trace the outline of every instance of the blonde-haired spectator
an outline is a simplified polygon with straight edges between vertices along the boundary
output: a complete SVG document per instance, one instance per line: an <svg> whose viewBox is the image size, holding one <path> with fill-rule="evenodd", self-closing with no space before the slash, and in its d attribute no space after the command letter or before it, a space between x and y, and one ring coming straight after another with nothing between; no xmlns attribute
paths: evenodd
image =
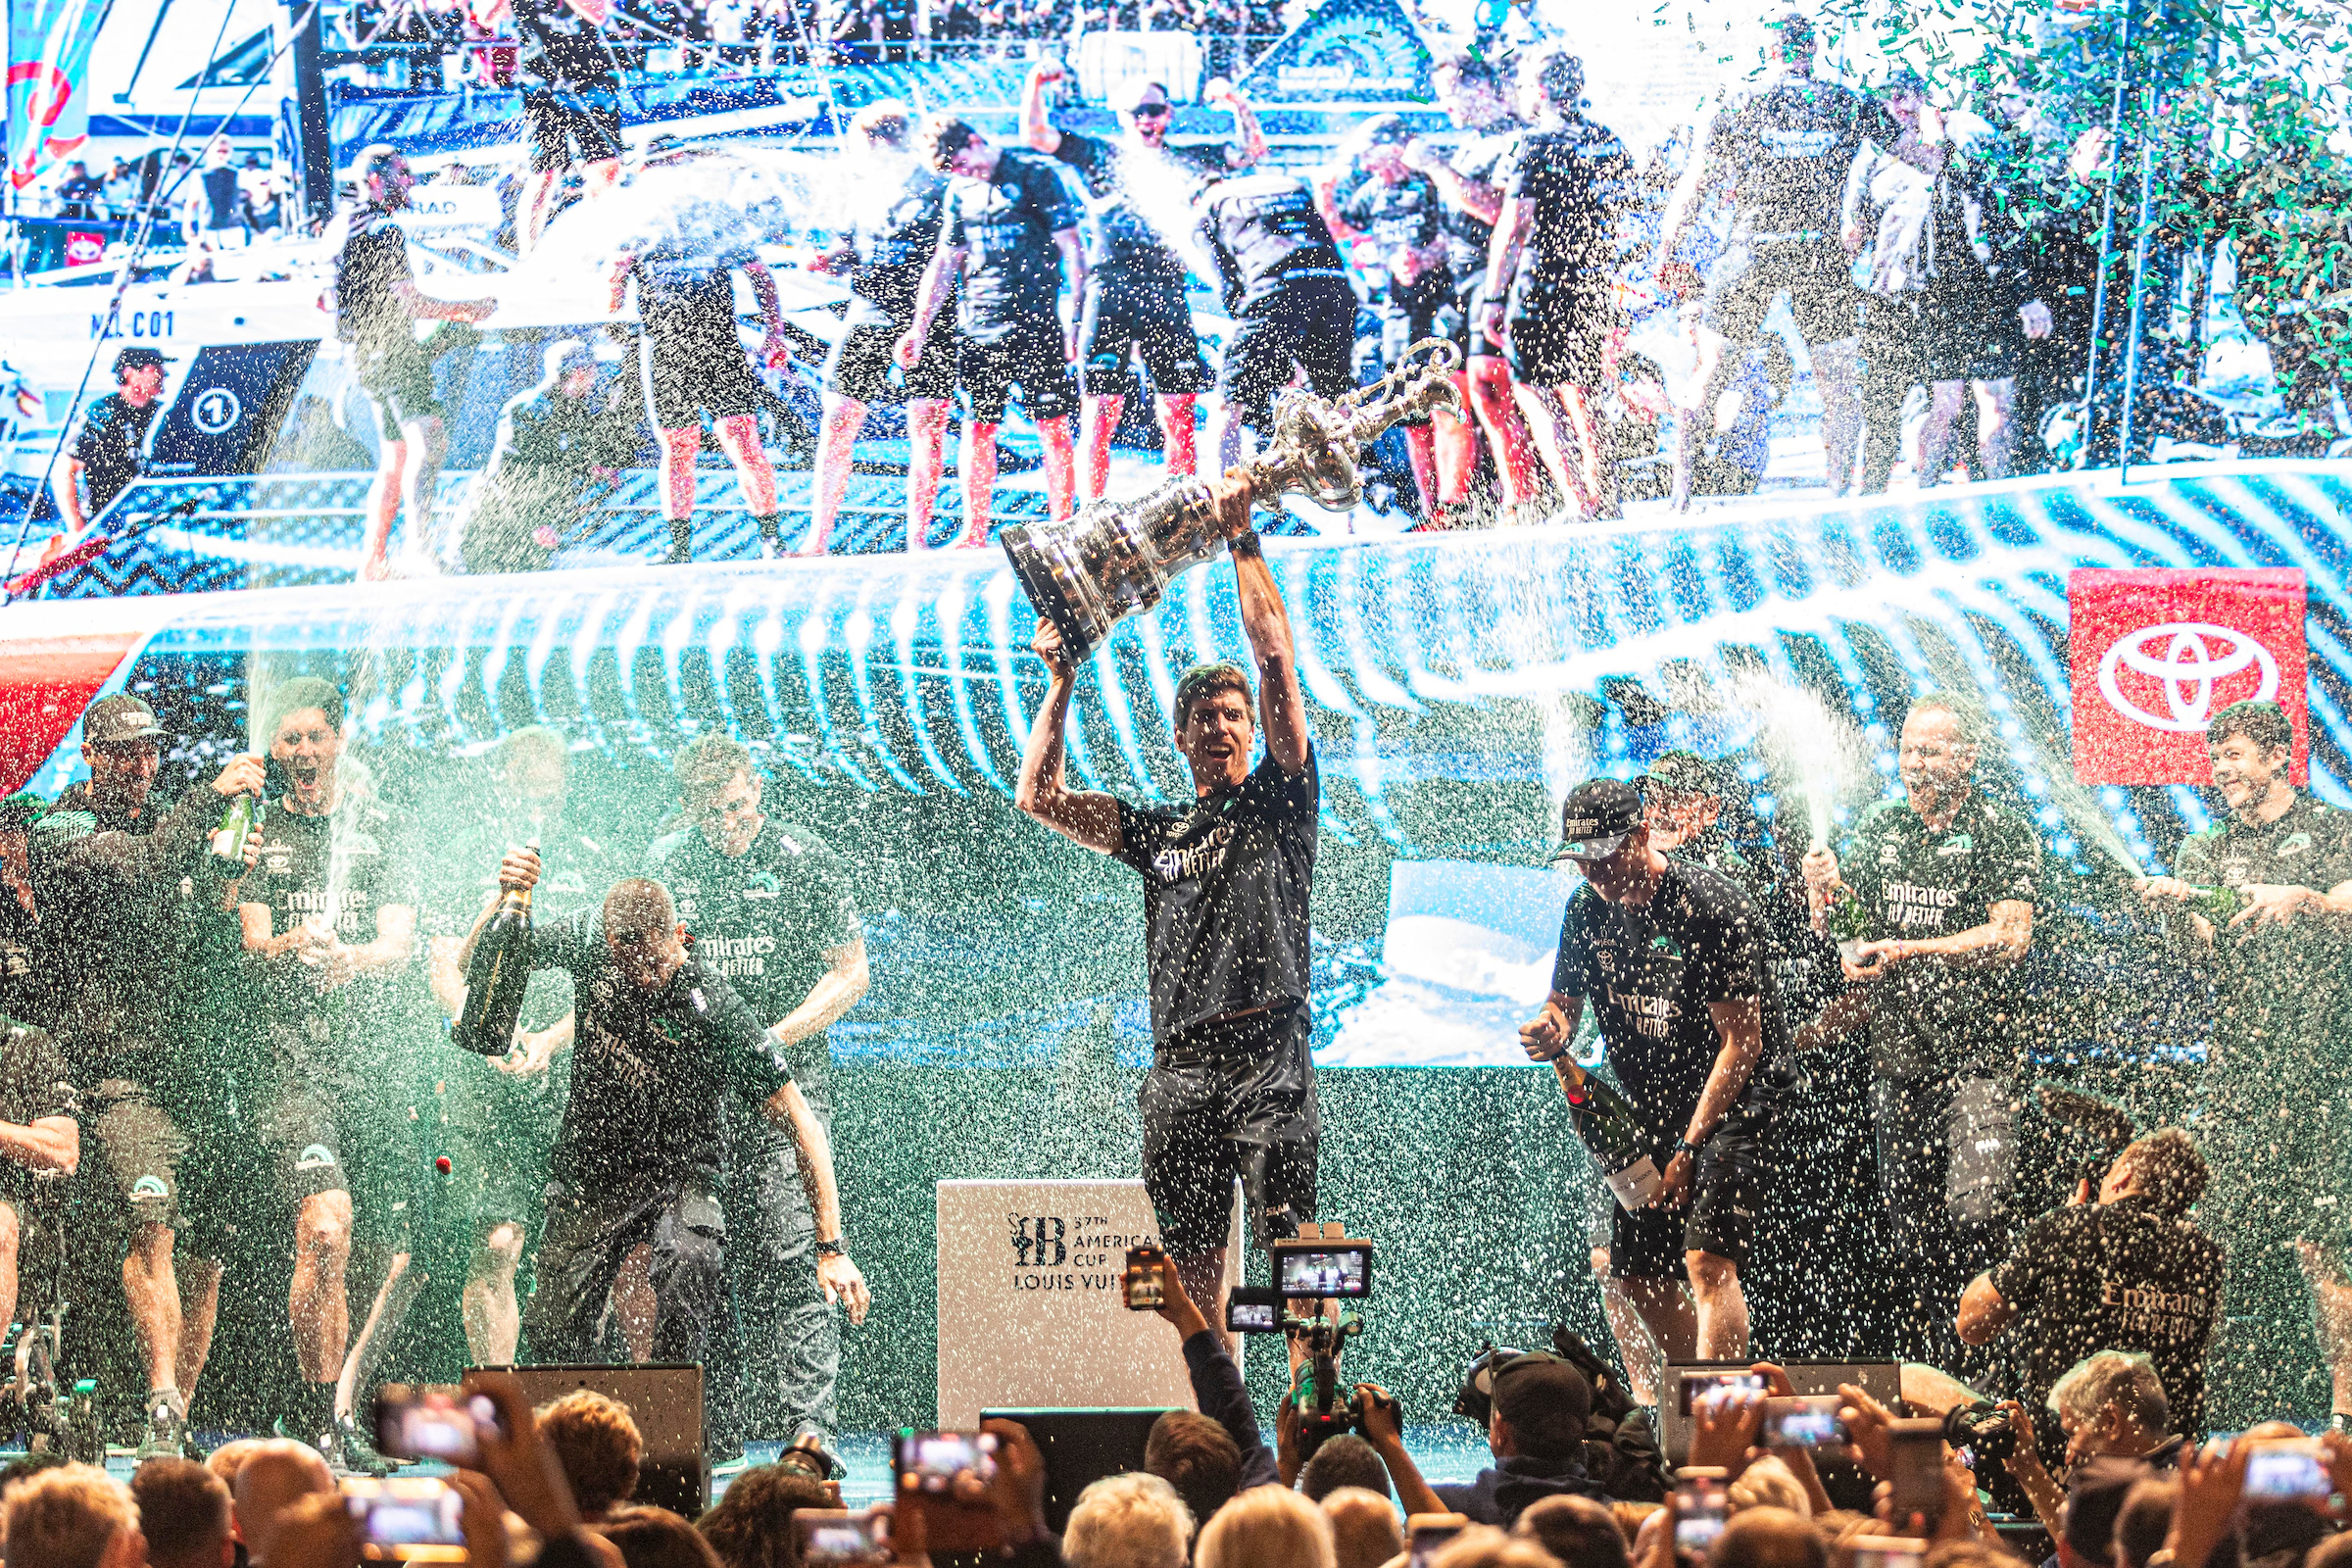
<svg viewBox="0 0 2352 1568"><path fill-rule="evenodd" d="M1362 1487L1341 1487L1322 1497L1321 1506L1331 1521L1338 1568L1377 1568L1403 1552L1406 1545L1396 1510L1387 1495Z"/></svg>
<svg viewBox="0 0 2352 1568"><path fill-rule="evenodd" d="M1726 1490L1730 1511L1735 1513L1754 1507L1779 1507L1810 1520L1811 1504L1805 1489L1792 1470L1778 1455L1768 1454L1751 1462Z"/></svg>
<svg viewBox="0 0 2352 1568"><path fill-rule="evenodd" d="M1279 1486L1259 1486L1237 1494L1200 1530L1196 1568L1337 1568L1332 1524L1319 1506L1296 1493Z"/></svg>
<svg viewBox="0 0 2352 1568"><path fill-rule="evenodd" d="M1196 1526L1190 1509L1168 1482L1155 1475L1133 1471L1097 1480L1084 1490L1070 1512L1062 1545L1063 1560L1072 1568L1183 1568Z"/></svg>
<svg viewBox="0 0 2352 1568"><path fill-rule="evenodd" d="M146 1544L139 1530L137 1507L129 1489L94 1465L72 1463L45 1470L10 1488L0 1508L7 1562L13 1568L143 1568Z"/></svg>

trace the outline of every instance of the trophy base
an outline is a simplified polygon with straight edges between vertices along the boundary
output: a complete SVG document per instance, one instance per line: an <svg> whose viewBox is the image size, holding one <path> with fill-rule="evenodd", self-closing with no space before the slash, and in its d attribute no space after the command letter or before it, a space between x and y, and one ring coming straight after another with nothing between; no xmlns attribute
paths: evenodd
<svg viewBox="0 0 2352 1568"><path fill-rule="evenodd" d="M999 536L1001 544L1029 602L1040 616L1052 622L1061 635L1065 656L1073 666L1092 653L1109 629L1099 626L1072 602L1045 551L1026 526L1005 527Z"/></svg>

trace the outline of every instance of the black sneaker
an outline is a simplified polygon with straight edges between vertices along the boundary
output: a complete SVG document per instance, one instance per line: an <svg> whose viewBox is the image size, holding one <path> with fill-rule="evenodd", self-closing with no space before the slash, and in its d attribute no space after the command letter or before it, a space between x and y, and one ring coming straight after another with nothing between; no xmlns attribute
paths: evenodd
<svg viewBox="0 0 2352 1568"><path fill-rule="evenodd" d="M692 537L691 528L671 527L671 542L669 550L663 564L690 564L693 560Z"/></svg>
<svg viewBox="0 0 2352 1568"><path fill-rule="evenodd" d="M145 1439L136 1450L135 1459L142 1464L153 1458L185 1456L192 1446L184 1414L172 1399L157 1398L152 1401Z"/></svg>

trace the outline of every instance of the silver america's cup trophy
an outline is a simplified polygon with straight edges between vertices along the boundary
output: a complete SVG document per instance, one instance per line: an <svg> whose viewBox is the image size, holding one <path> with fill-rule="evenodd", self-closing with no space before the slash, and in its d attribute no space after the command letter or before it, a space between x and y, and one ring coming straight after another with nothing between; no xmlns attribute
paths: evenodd
<svg viewBox="0 0 2352 1568"><path fill-rule="evenodd" d="M1131 503L1094 502L1065 522L1004 528L1001 541L1037 613L1054 622L1073 662L1104 642L1118 619L1157 605L1174 575L1214 556L1226 545L1208 479L1185 475ZM1363 482L1357 460L1363 447L1392 426L1443 409L1465 417L1462 399L1451 373L1461 362L1452 343L1430 338L1414 345L1389 376L1337 400L1323 399L1299 388L1284 392L1275 411L1272 441L1229 475L1249 483L1252 506L1272 506L1283 493L1297 491L1331 509L1349 508L1360 498Z"/></svg>

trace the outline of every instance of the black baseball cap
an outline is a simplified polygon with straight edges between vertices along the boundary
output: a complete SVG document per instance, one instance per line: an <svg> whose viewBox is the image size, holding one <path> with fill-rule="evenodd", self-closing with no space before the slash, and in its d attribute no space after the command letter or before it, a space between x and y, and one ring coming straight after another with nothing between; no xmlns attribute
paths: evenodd
<svg viewBox="0 0 2352 1568"><path fill-rule="evenodd" d="M1403 143L1413 139L1413 133L1401 116L1394 113L1383 113L1364 123L1362 133L1366 147Z"/></svg>
<svg viewBox="0 0 2352 1568"><path fill-rule="evenodd" d="M130 693L118 693L101 699L90 707L83 715L83 743L84 747L122 744L160 737L164 732L152 710L144 700Z"/></svg>
<svg viewBox="0 0 2352 1568"><path fill-rule="evenodd" d="M172 357L167 356L152 348L136 346L122 348L116 358L114 368L118 374L131 368L159 367L172 362Z"/></svg>
<svg viewBox="0 0 2352 1568"><path fill-rule="evenodd" d="M1724 793L1722 769L1715 763L1688 750L1676 750L1665 753L1653 761L1642 781L1645 792L1655 791L1680 794L1699 794L1719 796Z"/></svg>
<svg viewBox="0 0 2352 1568"><path fill-rule="evenodd" d="M1528 1352L1503 1363L1493 1374L1493 1410L1517 1429L1538 1425L1545 1415L1563 1416L1580 1428L1590 1419L1594 1396L1591 1383L1575 1365L1544 1352Z"/></svg>
<svg viewBox="0 0 2352 1568"><path fill-rule="evenodd" d="M1643 802L1638 789L1623 780L1595 777L1577 786L1563 802L1560 846L1551 858L1554 864L1564 859L1598 860L1613 855L1631 832L1643 822Z"/></svg>

